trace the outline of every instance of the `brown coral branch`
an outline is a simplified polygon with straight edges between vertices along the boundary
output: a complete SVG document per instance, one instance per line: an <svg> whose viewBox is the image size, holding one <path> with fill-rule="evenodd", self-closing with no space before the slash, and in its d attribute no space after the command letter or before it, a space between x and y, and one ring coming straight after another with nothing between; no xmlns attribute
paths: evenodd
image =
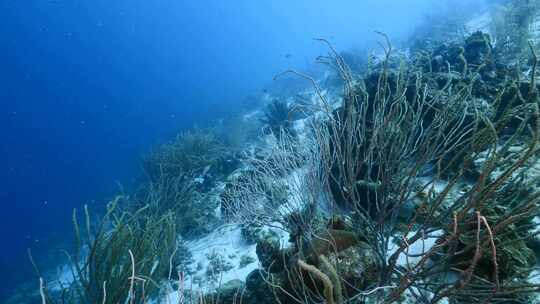
<svg viewBox="0 0 540 304"><path fill-rule="evenodd" d="M314 266L310 265L299 259L298 262L299 267L303 270L306 271L318 279L323 283L324 287L324 294L326 298L327 304L334 304L333 287L333 285L329 277L317 268Z"/></svg>
<svg viewBox="0 0 540 304"><path fill-rule="evenodd" d="M492 231L490 225L489 225L485 216L480 216L480 218L485 226L489 236L489 239L492 251L492 259L494 268L493 273L493 278L495 282L495 287L490 297L488 297L484 303L489 303L489 302L495 293L499 290L500 286L498 271L497 252L494 240L493 232Z"/></svg>

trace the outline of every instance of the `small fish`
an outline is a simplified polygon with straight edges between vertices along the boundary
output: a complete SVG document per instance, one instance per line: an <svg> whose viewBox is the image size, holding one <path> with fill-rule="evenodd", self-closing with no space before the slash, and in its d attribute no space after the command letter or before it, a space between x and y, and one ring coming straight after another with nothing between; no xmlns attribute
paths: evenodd
<svg viewBox="0 0 540 304"><path fill-rule="evenodd" d="M285 53L285 58L287 58L288 59L292 57L292 54L287 53L286 55Z"/></svg>

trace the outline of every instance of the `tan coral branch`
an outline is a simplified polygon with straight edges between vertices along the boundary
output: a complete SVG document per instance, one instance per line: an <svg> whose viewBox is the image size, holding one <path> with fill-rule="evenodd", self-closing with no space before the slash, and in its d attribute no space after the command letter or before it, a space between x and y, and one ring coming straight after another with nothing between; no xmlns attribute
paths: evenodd
<svg viewBox="0 0 540 304"><path fill-rule="evenodd" d="M324 288L324 294L326 298L327 304L334 304L333 287L333 285L329 277L321 271L314 266L308 264L301 260L298 260L298 264L301 269L308 272L309 273L318 279L323 282Z"/></svg>

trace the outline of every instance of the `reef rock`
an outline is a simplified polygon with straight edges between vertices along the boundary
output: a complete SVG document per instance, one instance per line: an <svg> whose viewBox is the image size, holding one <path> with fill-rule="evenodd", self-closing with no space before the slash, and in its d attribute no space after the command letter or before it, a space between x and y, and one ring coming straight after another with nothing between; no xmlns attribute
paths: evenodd
<svg viewBox="0 0 540 304"><path fill-rule="evenodd" d="M336 265L336 270L339 277L344 281L350 283L348 286L355 286L355 288L361 288L366 287L377 280L377 275L376 256L373 250L365 243L360 242L357 246L351 247L340 252L328 254L328 260L332 265ZM354 294L354 290L348 290L347 286L343 286L348 294Z"/></svg>

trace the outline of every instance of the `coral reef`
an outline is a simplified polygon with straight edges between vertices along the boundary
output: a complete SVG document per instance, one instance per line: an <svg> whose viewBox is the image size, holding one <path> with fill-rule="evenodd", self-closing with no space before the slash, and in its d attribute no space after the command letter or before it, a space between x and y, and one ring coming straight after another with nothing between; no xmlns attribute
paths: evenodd
<svg viewBox="0 0 540 304"><path fill-rule="evenodd" d="M535 0L520 1L518 0L511 0L504 4L494 8L493 17L493 21L491 24L491 31L497 43L496 52L502 61L511 64L516 64L528 57L528 41L536 38L534 32L530 31L531 27L536 20L540 7L540 3Z"/></svg>
<svg viewBox="0 0 540 304"><path fill-rule="evenodd" d="M329 45L333 62L344 82L343 104L335 110L325 96L320 93L323 121L312 120L312 141L304 141L299 148L293 138L282 137L271 157L253 164L257 169L240 188L238 200L268 196L278 180L286 180L289 187L299 184L304 196L291 191L285 200L249 200L252 210L239 203L231 207L248 226L261 221L268 226L287 218L293 221L281 221L281 227L292 235L293 249L280 249L277 242L262 243L257 250L268 283L278 300L308 303L341 301L334 294L349 300L362 298L377 302L391 303L407 298L419 302L437 302L443 299L460 302L482 301L499 302L528 299L538 287L526 281L535 265L535 257L526 240L530 239L533 217L539 213L540 196L534 189L535 182L523 178L538 155L539 124L538 99L535 77L531 77L524 94L521 79L504 68L491 55L492 47L489 36L477 31L464 40L464 46L439 47L431 64L425 65L420 57L410 60L394 57L388 39L384 58L363 81L355 79L341 56ZM325 229L316 218L323 217L330 221ZM408 217L401 214L412 204L414 209ZM327 186L331 195L319 201ZM353 261L340 257L341 252L348 252ZM489 70L506 75L501 78L493 77ZM339 293L334 291L335 286L354 286L354 289L340 287ZM299 168L312 168L298 177ZM456 185L463 182L469 185L457 191ZM537 65L533 63L531 75L535 75ZM446 61L446 68L433 64ZM349 271L356 262L357 273ZM308 76L292 71L301 77L311 80ZM318 94L322 90L312 81ZM424 178L427 169L431 178ZM416 193L427 193L415 198Z"/></svg>
<svg viewBox="0 0 540 304"><path fill-rule="evenodd" d="M419 37L430 29L437 35L412 44L410 53L395 49L386 35L379 33L383 54L362 60L350 52L338 53L327 40L318 39L330 52L317 60L336 71L322 80L291 69L277 76L294 75L313 87L294 96L303 96L302 104L267 96L262 121L268 131L261 140L239 143L207 130L195 129L156 149L142 160L146 178L134 193L113 199L101 224L94 228L87 212L83 230L74 216L77 247L70 257L74 280L58 292L41 283L40 294L47 303L180 303L184 300L203 303L532 303L540 289L537 266L540 244L540 123L536 44L530 40L529 26L534 23L538 9L536 1L510 1L496 12L491 33L463 30L466 19L445 22L441 27L419 29ZM242 142L254 135L236 135ZM323 88L334 84L339 78L341 87ZM511 21L503 25L501 16L509 17ZM294 116L300 106L303 116Z"/></svg>

